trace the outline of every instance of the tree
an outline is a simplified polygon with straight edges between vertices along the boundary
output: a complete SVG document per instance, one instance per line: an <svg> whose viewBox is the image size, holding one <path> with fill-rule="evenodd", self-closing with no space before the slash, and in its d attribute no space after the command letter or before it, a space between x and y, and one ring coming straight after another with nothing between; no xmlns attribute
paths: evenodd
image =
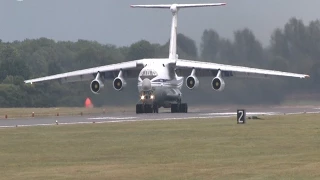
<svg viewBox="0 0 320 180"><path fill-rule="evenodd" d="M289 59L290 55L290 53L288 45L288 41L286 37L282 31L282 30L278 28L272 33L270 43L271 41L271 50L274 55L282 57L286 59Z"/></svg>
<svg viewBox="0 0 320 180"><path fill-rule="evenodd" d="M216 56L216 60L214 62L228 63L232 63L237 62L237 57L235 55L234 46L230 40L226 39L221 39L219 44L220 44L219 50Z"/></svg>
<svg viewBox="0 0 320 180"><path fill-rule="evenodd" d="M290 59L293 60L297 60L301 58L302 55L303 57L303 53L307 53L309 52L308 37L307 31L302 21L295 18L291 18L284 28L284 34L288 42L287 43L290 54Z"/></svg>
<svg viewBox="0 0 320 180"><path fill-rule="evenodd" d="M216 59L217 53L219 52L220 44L220 38L217 32L211 29L210 30L206 30L203 32L201 46L201 56L203 60L210 61L215 61Z"/></svg>
<svg viewBox="0 0 320 180"><path fill-rule="evenodd" d="M17 50L9 45L8 45L1 49L0 56L0 81L1 81L7 77L9 75L17 76L21 76L24 78L28 78L29 76L29 71L25 61L21 60L21 59Z"/></svg>
<svg viewBox="0 0 320 180"><path fill-rule="evenodd" d="M135 43L131 45L129 50L127 59L132 60L134 60L146 58L153 58L155 55L155 49L153 45L150 42L143 40L140 41Z"/></svg>
<svg viewBox="0 0 320 180"><path fill-rule="evenodd" d="M196 58L198 57L197 53L197 49L196 46L195 41L188 37L180 33L177 36L177 45L179 52L178 50L179 57L184 58L188 58L188 57L192 58ZM180 56L180 54L182 54L185 53L186 55L186 57Z"/></svg>
<svg viewBox="0 0 320 180"><path fill-rule="evenodd" d="M239 62L239 64L250 65L254 65L259 64L259 67L266 62L264 62L263 48L261 44L255 37L252 31L246 28L245 29L236 31L234 33L234 40L235 38L234 46L234 50L235 56Z"/></svg>

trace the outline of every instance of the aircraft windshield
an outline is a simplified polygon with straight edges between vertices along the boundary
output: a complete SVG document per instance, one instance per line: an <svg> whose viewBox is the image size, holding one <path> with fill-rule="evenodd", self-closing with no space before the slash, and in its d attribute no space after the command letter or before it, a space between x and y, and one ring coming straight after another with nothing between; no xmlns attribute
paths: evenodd
<svg viewBox="0 0 320 180"><path fill-rule="evenodd" d="M158 74L155 70L148 69L143 70L140 74L140 78L143 79L147 78L151 80L159 75Z"/></svg>
<svg viewBox="0 0 320 180"><path fill-rule="evenodd" d="M139 75L142 76L157 76L158 75L156 71L154 70L146 70L142 71L143 72Z"/></svg>

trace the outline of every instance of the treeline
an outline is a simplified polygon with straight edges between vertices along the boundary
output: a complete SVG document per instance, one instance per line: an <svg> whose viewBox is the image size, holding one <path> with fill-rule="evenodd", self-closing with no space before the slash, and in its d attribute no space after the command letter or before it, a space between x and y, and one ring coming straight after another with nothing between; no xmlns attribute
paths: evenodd
<svg viewBox="0 0 320 180"><path fill-rule="evenodd" d="M199 50L193 40L182 34L178 34L178 53L180 58L254 67L271 69L310 74L311 78L307 80L302 80L295 78L276 78L271 80L243 79L238 78L226 79L226 87L224 92L215 92L211 89L210 82L212 78L200 78L200 89L191 91L184 87L183 94L187 102L192 99L192 103L207 104L219 104L223 103L250 104L281 103L286 96L293 94L309 94L320 90L320 20L313 21L306 25L300 20L292 18L281 28L276 29L271 35L269 47L264 48L250 29L235 30L233 39L222 38L214 29L208 29L203 32L201 45ZM108 44L102 44L92 41L80 40L76 42L62 41L57 42L46 38L37 39L11 42L0 42L0 107L42 107L65 106L82 106L86 97L90 97L96 106L113 105L135 104L139 98L136 84L138 79L128 80L128 87L122 92L117 92L112 89L112 81L106 83L106 87L100 95L93 95L89 88L89 82L81 82L65 84L60 84L56 81L27 85L22 82L27 79L50 75L75 70L143 58L168 57L169 40L166 44L152 44L144 39L126 47L118 47Z"/></svg>

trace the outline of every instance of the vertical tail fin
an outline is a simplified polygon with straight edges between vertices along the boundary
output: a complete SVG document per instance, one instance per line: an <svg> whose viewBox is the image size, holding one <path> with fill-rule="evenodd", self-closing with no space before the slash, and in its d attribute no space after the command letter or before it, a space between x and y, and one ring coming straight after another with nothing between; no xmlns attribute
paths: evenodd
<svg viewBox="0 0 320 180"><path fill-rule="evenodd" d="M172 20L171 32L170 43L169 55L169 59L176 59L177 57L177 18L178 10L181 8L188 8L201 7L220 6L226 5L226 3L206 3L204 4L169 4L149 5L131 5L132 8L159 8L170 9L173 15Z"/></svg>

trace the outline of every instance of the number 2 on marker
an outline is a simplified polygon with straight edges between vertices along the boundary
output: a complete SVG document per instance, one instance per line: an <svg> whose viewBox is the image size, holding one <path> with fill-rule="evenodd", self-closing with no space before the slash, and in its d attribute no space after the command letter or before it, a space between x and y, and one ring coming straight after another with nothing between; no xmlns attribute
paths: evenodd
<svg viewBox="0 0 320 180"><path fill-rule="evenodd" d="M243 116L244 112L243 111L239 111L240 114L241 112L241 114L238 119L239 124L240 123L243 123L243 121L241 120Z"/></svg>

